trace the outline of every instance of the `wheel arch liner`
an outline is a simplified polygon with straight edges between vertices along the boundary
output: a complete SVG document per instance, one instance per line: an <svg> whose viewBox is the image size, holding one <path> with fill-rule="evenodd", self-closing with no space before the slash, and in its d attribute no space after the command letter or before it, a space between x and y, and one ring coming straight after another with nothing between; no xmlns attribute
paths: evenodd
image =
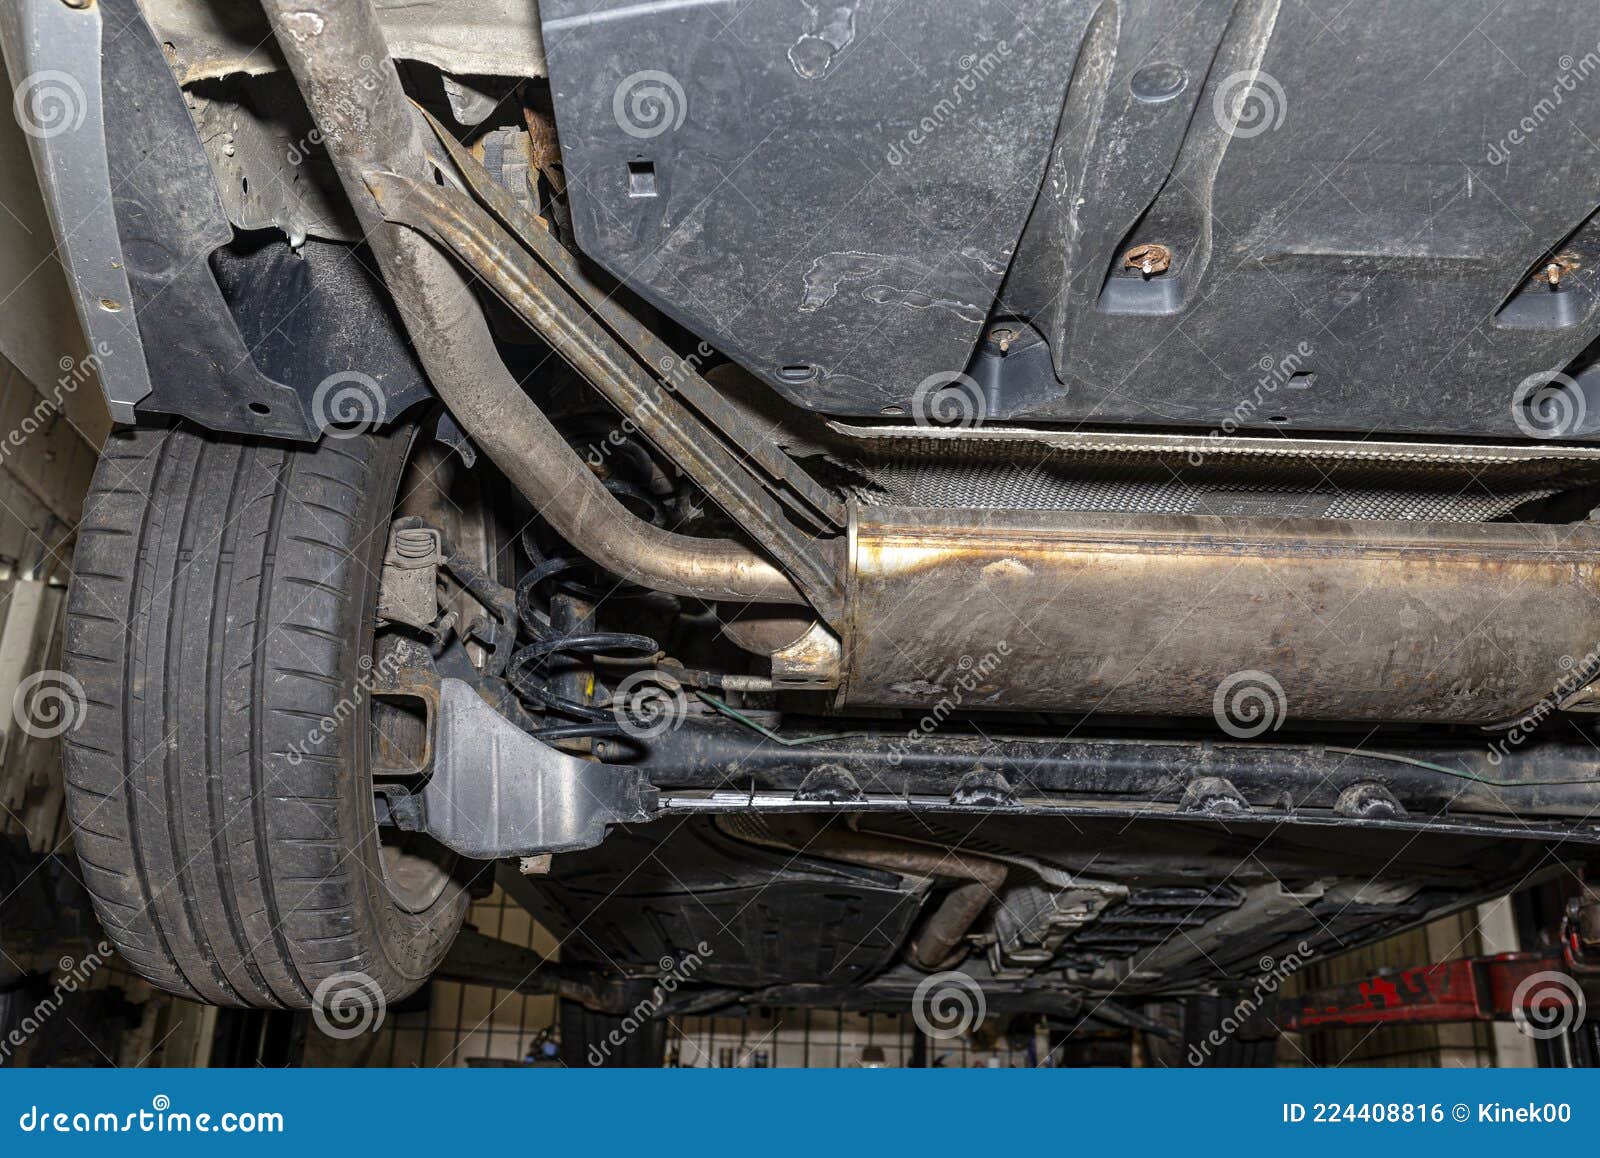
<svg viewBox="0 0 1600 1158"><path fill-rule="evenodd" d="M9 70L18 77L57 78L69 120L61 130L30 134L34 159L82 324L99 361L101 379L114 420L131 423L143 411L181 415L213 430L312 441L334 422L391 418L430 393L374 281L337 268L354 258L330 260L318 246L293 255L282 244L227 266L230 291L225 296L211 258L234 240L207 157L164 52L134 0L104 0L82 11L52 0L21 0L0 22ZM303 276L288 276L279 249ZM106 21L114 22L116 34L101 36ZM269 377L262 362L289 380Z"/></svg>

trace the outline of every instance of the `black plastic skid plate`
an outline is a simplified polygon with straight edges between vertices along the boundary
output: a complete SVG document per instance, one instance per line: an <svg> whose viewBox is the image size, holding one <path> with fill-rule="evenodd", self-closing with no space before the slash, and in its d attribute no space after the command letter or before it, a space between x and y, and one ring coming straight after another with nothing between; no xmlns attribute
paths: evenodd
<svg viewBox="0 0 1600 1158"><path fill-rule="evenodd" d="M596 6L591 0L548 0L541 5L550 75L577 238L583 249L656 305L724 349L803 405L866 414L907 397L926 373L963 368L999 287L1040 182L1088 7L1054 0L972 0L936 6L894 2Z"/></svg>
<svg viewBox="0 0 1600 1158"><path fill-rule="evenodd" d="M1600 202L1600 84L1592 0L1361 0L1330 6L1275 0L1123 0L1010 0L659 4L545 0L545 39L578 241L592 257L801 406L842 415L905 414L927 376L965 369L985 318L1026 318L1042 335L1050 357L1007 372L985 403L990 417L1203 427L1418 432L1523 438L1512 400L1528 375L1568 367L1600 331L1593 215ZM1168 246L1173 266L1145 280L1121 255L1144 241ZM1548 255L1571 249L1581 267L1554 290L1530 280ZM1559 433L1590 438L1600 418Z"/></svg>

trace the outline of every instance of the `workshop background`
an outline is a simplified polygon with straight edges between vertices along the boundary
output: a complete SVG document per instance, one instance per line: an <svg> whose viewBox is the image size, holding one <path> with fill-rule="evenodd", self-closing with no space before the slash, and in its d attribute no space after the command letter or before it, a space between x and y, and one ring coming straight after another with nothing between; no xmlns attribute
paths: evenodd
<svg viewBox="0 0 1600 1158"><path fill-rule="evenodd" d="M175 1066L232 1065L503 1066L547 1064L559 1022L556 998L439 979L403 1005L383 1010L361 1034L329 1036L310 1015L219 1010L162 995L127 972L104 945L77 879L60 780L60 717L51 717L51 676L59 671L66 583L81 502L108 426L91 352L78 331L22 135L11 117L0 117L0 271L0 361L0 1065ZM688 1067L1015 1066L1039 1064L1163 1064L1140 1035L1079 1033L1069 1049L1049 1049L1036 1018L992 1018L956 1042L923 1039L908 1015L772 1009L737 1018L684 1018L668 1025L667 1064ZM1527 1066L1561 1059L1507 1022L1284 1034L1275 1046L1278 1065ZM1537 896L1493 902L1341 958L1315 961L1285 982L1283 993L1358 979L1379 970L1518 949L1518 926L1532 930ZM468 925L487 937L548 954L558 946L499 889L475 904ZM45 710L24 727L12 709L20 695Z"/></svg>

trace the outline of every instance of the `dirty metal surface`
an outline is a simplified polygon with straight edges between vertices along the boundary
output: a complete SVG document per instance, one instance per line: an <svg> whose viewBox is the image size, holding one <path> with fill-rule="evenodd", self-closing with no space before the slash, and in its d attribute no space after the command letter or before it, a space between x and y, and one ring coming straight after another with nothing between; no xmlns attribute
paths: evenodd
<svg viewBox="0 0 1600 1158"><path fill-rule="evenodd" d="M1198 463L1218 464L1261 471L1278 464L1323 470L1363 467L1376 471L1411 470L1439 475L1545 478L1565 472L1600 473L1600 448L1558 443L1464 444L1378 438L1299 438L1280 436L1169 433L996 424L967 427L939 427L898 424L871 424L831 421L827 427L878 457L938 459L954 458L1011 461L1061 457L1103 465L1162 462L1174 467Z"/></svg>
<svg viewBox="0 0 1600 1158"><path fill-rule="evenodd" d="M601 844L610 825L644 821L656 812L657 795L637 771L582 760L537 741L498 714L461 680L446 677L440 683L432 775L420 793L426 831L450 849L477 860L565 851Z"/></svg>
<svg viewBox="0 0 1600 1158"><path fill-rule="evenodd" d="M535 5L525 0L374 0L390 51L398 58L421 61L451 73L538 76L544 74L544 58ZM143 0L150 21L171 49L174 70L184 83L242 73L255 77L284 67L259 5L198 0Z"/></svg>
<svg viewBox="0 0 1600 1158"><path fill-rule="evenodd" d="M922 707L957 696L961 710L1031 708L1110 715L1212 716L1243 680L1274 728L1288 719L1429 721L1485 724L1510 719L1552 694L1580 660L1594 651L1600 627L1600 533L1590 528L1497 524L1435 526L1384 522L990 512L975 526L969 512L863 509L853 540L845 701L853 705Z"/></svg>
<svg viewBox="0 0 1600 1158"><path fill-rule="evenodd" d="M1197 819L1215 818L1215 810L1187 808L1202 782L1224 780L1241 804L1233 812L1266 818L1273 823L1319 817L1334 825L1413 824L1453 830L1457 825L1487 822L1510 834L1538 818L1587 832L1586 842L1600 841L1600 774L1593 766L1591 737L1569 722L1552 724L1538 742L1492 748L1481 733L1430 736L1361 728L1347 745L1265 735L1253 741L1230 741L1208 720L1180 738L1125 739L1046 725L1022 732L1013 722L985 721L980 730L939 729L928 735L914 722L890 721L859 735L785 746L735 724L689 724L654 739L648 763L651 781L663 790L724 791L736 784L752 800L756 795L805 804L807 782L819 767L849 768L853 777L887 799L934 801L955 808L975 802L962 788L979 769L1003 778L1012 790L975 803L990 810L1031 801L1096 810L1119 806ZM789 718L784 727L795 736L826 736L828 719ZM627 749L617 741L600 740L595 753L603 760L627 761ZM1359 805L1379 789L1396 803L1386 814Z"/></svg>
<svg viewBox="0 0 1600 1158"><path fill-rule="evenodd" d="M837 565L832 564L829 543L791 523L778 500L731 447L715 435L618 340L580 307L555 276L468 197L388 173L372 172L366 180L387 220L413 228L441 244L484 279L485 283L666 455L748 531L784 567L823 615L834 616L839 602Z"/></svg>

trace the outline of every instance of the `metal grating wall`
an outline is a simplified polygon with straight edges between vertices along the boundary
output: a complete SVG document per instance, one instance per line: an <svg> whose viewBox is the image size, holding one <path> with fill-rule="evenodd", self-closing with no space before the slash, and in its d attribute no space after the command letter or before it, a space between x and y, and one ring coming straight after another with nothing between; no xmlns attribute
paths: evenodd
<svg viewBox="0 0 1600 1158"><path fill-rule="evenodd" d="M453 1067L521 1062L540 1033L554 1028L557 999L547 996L525 996L503 989L436 981L425 989L418 1009L391 1009L384 1028L373 1042L365 1064L383 1066ZM551 956L558 948L553 936L535 923L529 914L497 888L489 897L472 905L466 921L482 934Z"/></svg>

